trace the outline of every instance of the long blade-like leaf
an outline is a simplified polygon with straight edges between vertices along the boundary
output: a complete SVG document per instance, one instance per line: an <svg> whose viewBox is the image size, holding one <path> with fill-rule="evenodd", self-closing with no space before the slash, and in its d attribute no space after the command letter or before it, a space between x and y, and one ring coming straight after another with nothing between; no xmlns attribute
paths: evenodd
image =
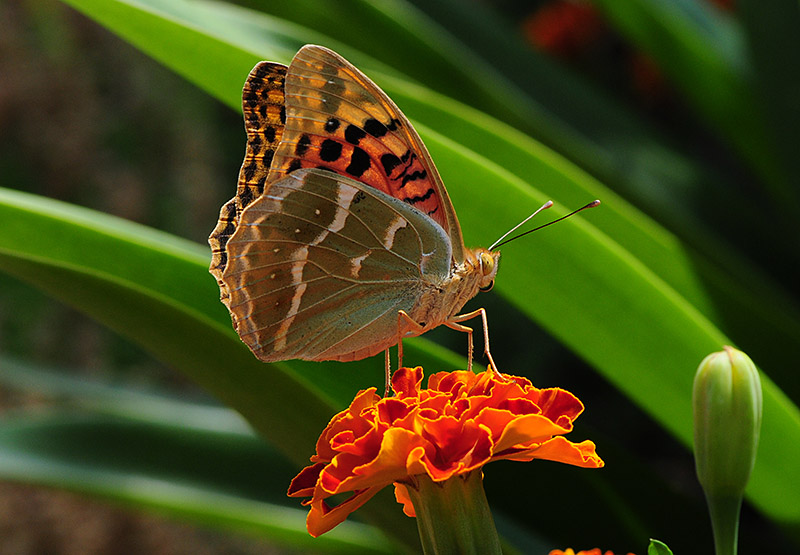
<svg viewBox="0 0 800 555"><path fill-rule="evenodd" d="M212 520L219 526L269 537L273 541L318 552L345 553L390 553L386 539L364 525L349 522L317 541L309 536L305 527L306 510L287 506L282 480L272 480L272 475L284 476L287 466L253 437L187 429L65 411L5 418L0 425L0 479L21 481L91 493L129 504L147 507L200 522Z"/></svg>

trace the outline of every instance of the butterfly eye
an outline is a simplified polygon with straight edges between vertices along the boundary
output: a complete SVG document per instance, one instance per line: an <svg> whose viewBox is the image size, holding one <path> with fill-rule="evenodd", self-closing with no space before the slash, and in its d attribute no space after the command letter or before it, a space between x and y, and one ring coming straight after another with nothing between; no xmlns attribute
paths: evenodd
<svg viewBox="0 0 800 555"><path fill-rule="evenodd" d="M487 276L491 274L494 268L495 263L494 258L487 253L484 252L480 254L480 259L481 269L484 276ZM488 287L491 288L491 285Z"/></svg>

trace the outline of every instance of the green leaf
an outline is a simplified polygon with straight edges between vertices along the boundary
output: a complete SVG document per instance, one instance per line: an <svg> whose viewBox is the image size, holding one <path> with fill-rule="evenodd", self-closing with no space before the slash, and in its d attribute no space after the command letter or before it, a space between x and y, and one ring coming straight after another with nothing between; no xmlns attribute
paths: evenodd
<svg viewBox="0 0 800 555"><path fill-rule="evenodd" d="M648 547L648 555L672 555L672 551L662 542L654 539L650 539L650 543Z"/></svg>
<svg viewBox="0 0 800 555"><path fill-rule="evenodd" d="M349 521L319 540L311 539L305 528L306 511L288 506L282 481L272 477L285 475L290 467L253 436L221 432L214 428L166 426L67 411L53 411L5 418L0 425L0 477L5 480L32 482L42 485L80 491L204 523L211 522L220 527L269 537L274 541L294 547L334 553L391 553L386 539L364 525Z"/></svg>

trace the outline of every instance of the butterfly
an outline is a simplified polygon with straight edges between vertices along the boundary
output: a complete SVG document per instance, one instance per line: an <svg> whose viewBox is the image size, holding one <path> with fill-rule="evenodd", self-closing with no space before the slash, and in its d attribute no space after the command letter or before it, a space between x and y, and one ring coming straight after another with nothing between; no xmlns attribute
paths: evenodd
<svg viewBox="0 0 800 555"><path fill-rule="evenodd" d="M242 92L247 144L236 195L222 207L218 223L208 240L213 252L210 271L218 281L222 301L228 308L236 331L257 357L266 362L292 359L353 361L386 351L386 368L389 373L389 348L397 344L402 365L402 338L419 335L442 324L468 333L470 369L472 361L472 330L460 322L480 315L483 319L485 348L492 368L485 309L459 315L464 304L481 290L491 289L498 268L499 252L465 247L459 223L445 186L421 138L394 102L364 74L338 54L321 46L305 45L288 65L261 61L251 70Z"/></svg>

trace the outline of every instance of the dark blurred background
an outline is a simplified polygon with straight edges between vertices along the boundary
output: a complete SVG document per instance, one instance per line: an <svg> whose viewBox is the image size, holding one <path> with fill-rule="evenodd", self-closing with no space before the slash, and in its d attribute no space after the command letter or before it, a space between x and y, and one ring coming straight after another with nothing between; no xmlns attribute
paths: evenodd
<svg viewBox="0 0 800 555"><path fill-rule="evenodd" d="M31 192L109 213L204 243L235 181L244 147L241 117L90 20L58 2L47 0L10 1L0 2L0 186ZM15 484L0 484L0 554L15 554L250 554L271 552L267 543L139 513L69 493ZM0 273L0 353L22 357L33 362L56 365L108 380L172 389L190 397L205 397L192 383L89 318ZM0 388L0 411L41 403L43 399Z"/></svg>

